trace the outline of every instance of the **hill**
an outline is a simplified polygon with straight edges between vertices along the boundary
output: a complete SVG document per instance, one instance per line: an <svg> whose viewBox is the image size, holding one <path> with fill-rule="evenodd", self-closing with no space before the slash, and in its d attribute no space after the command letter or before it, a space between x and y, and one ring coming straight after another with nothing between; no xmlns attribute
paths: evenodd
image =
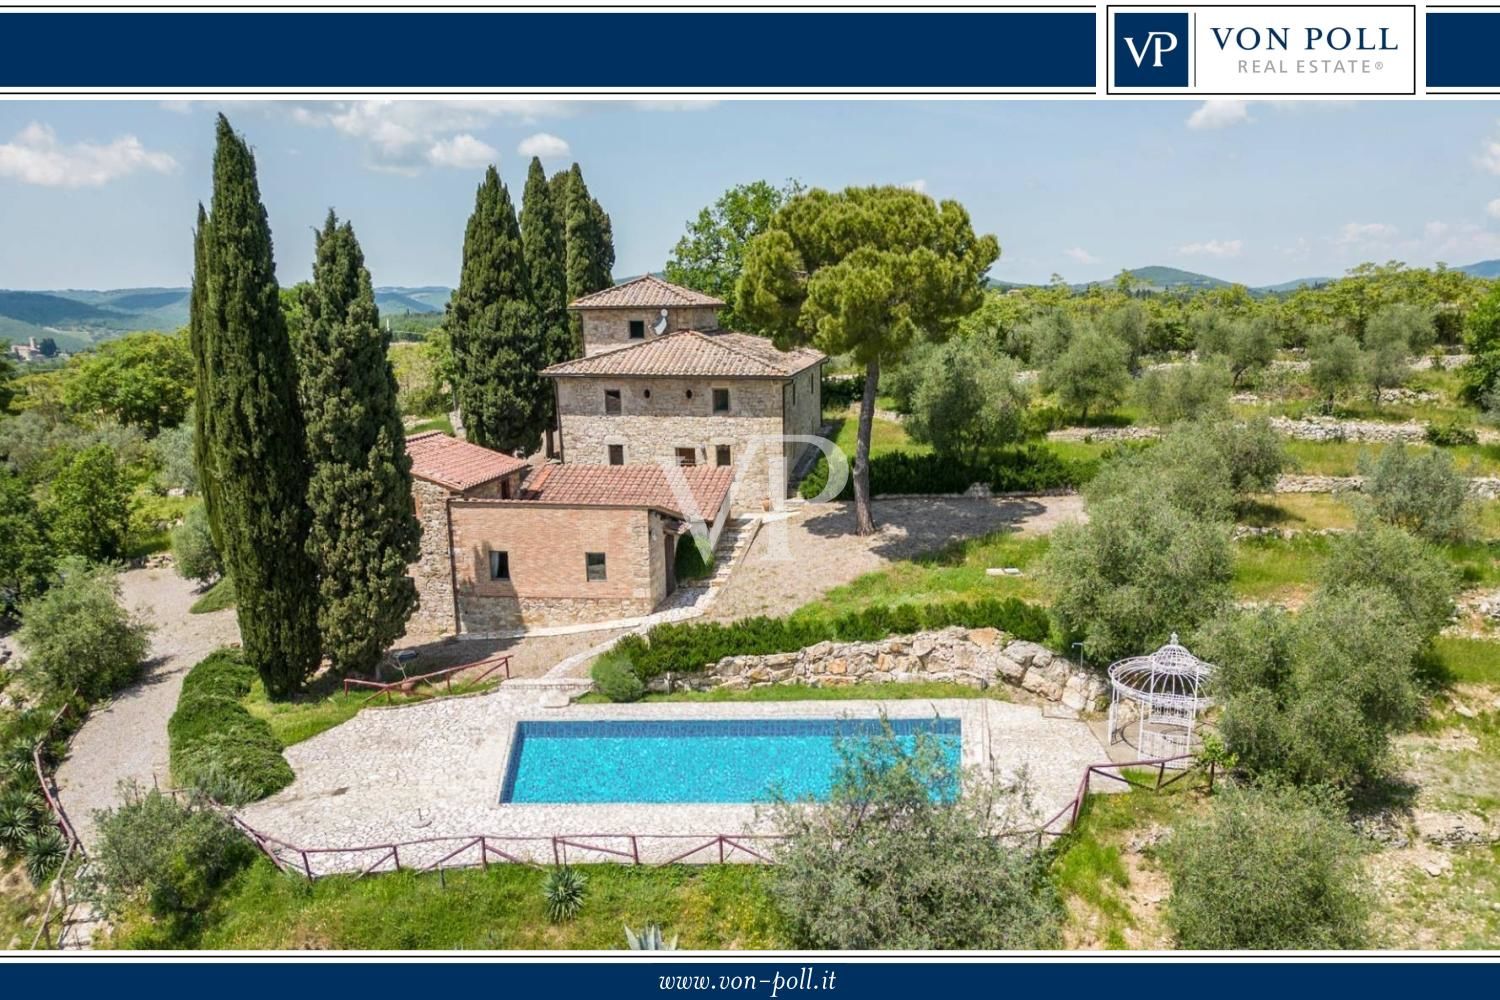
<svg viewBox="0 0 1500 1000"><path fill-rule="evenodd" d="M1495 278L1500 277L1500 260L1491 259L1461 266L1455 269L1471 276L1482 278Z"/></svg>

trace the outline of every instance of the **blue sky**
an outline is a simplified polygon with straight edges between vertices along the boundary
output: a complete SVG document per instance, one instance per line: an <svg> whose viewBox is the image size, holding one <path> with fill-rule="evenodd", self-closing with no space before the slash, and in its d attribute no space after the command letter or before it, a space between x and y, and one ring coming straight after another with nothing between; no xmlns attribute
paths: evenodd
<svg viewBox="0 0 1500 1000"><path fill-rule="evenodd" d="M1257 284L1339 273L1365 259L1461 264L1500 256L1500 105L1492 102L1128 102L1095 100L979 102L261 102L0 102L0 288L101 288L188 283L195 202L209 196L214 111L222 109L255 148L283 283L310 273L313 230L330 206L354 222L377 285L455 284L463 229L484 164L494 160L518 199L531 150L541 151L550 171L579 160L591 189L613 217L619 277L661 267L688 219L731 184L762 178L835 188L853 184L902 183L966 205L978 229L996 234L1004 251L992 275L1015 281L1046 281L1055 271L1072 281L1109 277L1123 267L1166 264Z"/></svg>

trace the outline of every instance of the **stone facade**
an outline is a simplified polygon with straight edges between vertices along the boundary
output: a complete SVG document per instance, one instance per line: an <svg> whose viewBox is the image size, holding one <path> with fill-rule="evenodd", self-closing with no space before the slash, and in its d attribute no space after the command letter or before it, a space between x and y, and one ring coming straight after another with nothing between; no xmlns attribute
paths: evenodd
<svg viewBox="0 0 1500 1000"><path fill-rule="evenodd" d="M591 356L606 351L641 343L656 337L655 327L660 320L662 308L658 307L622 309L581 309L583 343L585 356ZM716 307L693 306L669 308L664 332L685 329L711 331L719 329ZM642 323L643 337L630 338L630 325L632 321Z"/></svg>
<svg viewBox="0 0 1500 1000"><path fill-rule="evenodd" d="M755 656L728 656L701 674L675 675L653 679L653 690L681 687L703 690L722 688L740 690L780 683L827 687L863 683L950 681L981 689L997 683L1012 685L1075 712L1100 709L1107 690L1102 675L1075 664L1036 643L1012 640L1007 634L992 628L970 629L955 627L872 642L848 643L825 642L794 652Z"/></svg>
<svg viewBox="0 0 1500 1000"><path fill-rule="evenodd" d="M781 445L783 434L814 435L819 430L821 410L819 367L814 366L788 379L734 378L569 377L556 379L564 462L571 464L609 464L611 445L621 447L624 464L676 464L679 449L692 449L695 465L717 465L719 448L726 445L737 476L731 505L737 510L761 510L767 498L784 499L784 481L808 445ZM729 390L729 412L713 413L713 389ZM620 392L620 414L606 414L606 391ZM774 483L769 455L781 454L781 483Z"/></svg>
<svg viewBox="0 0 1500 1000"><path fill-rule="evenodd" d="M497 498L505 494L514 494L522 477L518 474L472 488L461 493L421 479L413 479L414 510L421 529L419 558L407 568L415 583L419 604L411 620L419 626L440 633L452 633L456 628L449 526L449 501L456 498Z"/></svg>
<svg viewBox="0 0 1500 1000"><path fill-rule="evenodd" d="M629 618L647 614L668 594L666 551L667 518L662 513L638 507L580 507L543 504L531 501L457 500L450 503L459 630L469 633L491 633L540 626ZM605 580L587 579L586 553L602 553L605 558ZM491 552L506 553L510 579L491 579Z"/></svg>

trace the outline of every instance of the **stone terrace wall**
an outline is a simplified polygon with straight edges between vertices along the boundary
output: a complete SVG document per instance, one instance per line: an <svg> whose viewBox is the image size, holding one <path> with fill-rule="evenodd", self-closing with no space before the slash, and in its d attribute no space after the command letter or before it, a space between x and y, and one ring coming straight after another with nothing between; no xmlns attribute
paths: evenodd
<svg viewBox="0 0 1500 1000"><path fill-rule="evenodd" d="M1276 493L1333 493L1362 490L1364 479L1360 476L1287 475L1279 476L1275 489ZM1479 500L1491 500L1500 499L1500 477L1475 477L1468 480L1469 496Z"/></svg>
<svg viewBox="0 0 1500 1000"><path fill-rule="evenodd" d="M1081 667L1035 643L1017 640L998 630L954 627L871 642L838 643L825 642L794 652L754 656L728 656L701 674L684 674L653 679L652 689L748 689L777 683L804 684L821 687L868 683L950 681L981 689L997 683L1009 684L1077 712L1098 708L1106 692L1105 680L1096 672Z"/></svg>

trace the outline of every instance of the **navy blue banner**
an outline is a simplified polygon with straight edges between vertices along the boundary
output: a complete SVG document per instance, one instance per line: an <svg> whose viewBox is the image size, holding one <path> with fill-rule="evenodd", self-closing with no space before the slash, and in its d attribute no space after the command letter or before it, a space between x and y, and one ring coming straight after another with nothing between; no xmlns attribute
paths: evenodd
<svg viewBox="0 0 1500 1000"><path fill-rule="evenodd" d="M1086 10L1049 12L858 13L473 13L0 13L0 87L38 89L290 88L400 91L409 88L681 88L703 91L732 88L891 89L1091 88L1095 83L1095 13Z"/></svg>
<svg viewBox="0 0 1500 1000"><path fill-rule="evenodd" d="M1431 88L1466 88L1481 89L1500 88L1500 12L1443 12L1429 11L1426 15L1426 46L1427 56L1426 85Z"/></svg>
<svg viewBox="0 0 1500 1000"><path fill-rule="evenodd" d="M205 995L220 1000L352 996L365 1000L424 997L456 992L474 996L539 997L588 995L620 1000L678 995L716 996L757 1000L854 1000L972 995L977 997L1108 996L1127 991L1139 978L1168 976L1175 991L1222 1000L1263 1000L1267 996L1293 996L1328 991L1372 1000L1473 989L1478 996L1492 992L1494 966L1456 961L1376 965L1332 962L1241 964L1231 970L1213 962L1177 963L1169 972L1153 971L1145 962L1098 961L1009 964L904 961L862 964L804 958L773 960L748 955L719 964L691 961L669 964L643 954L633 960L590 964L571 962L565 954L543 963L506 962L376 963L367 961L164 964L157 962L57 962L33 965L7 962L3 974L11 995L131 995L148 990L157 995Z"/></svg>

